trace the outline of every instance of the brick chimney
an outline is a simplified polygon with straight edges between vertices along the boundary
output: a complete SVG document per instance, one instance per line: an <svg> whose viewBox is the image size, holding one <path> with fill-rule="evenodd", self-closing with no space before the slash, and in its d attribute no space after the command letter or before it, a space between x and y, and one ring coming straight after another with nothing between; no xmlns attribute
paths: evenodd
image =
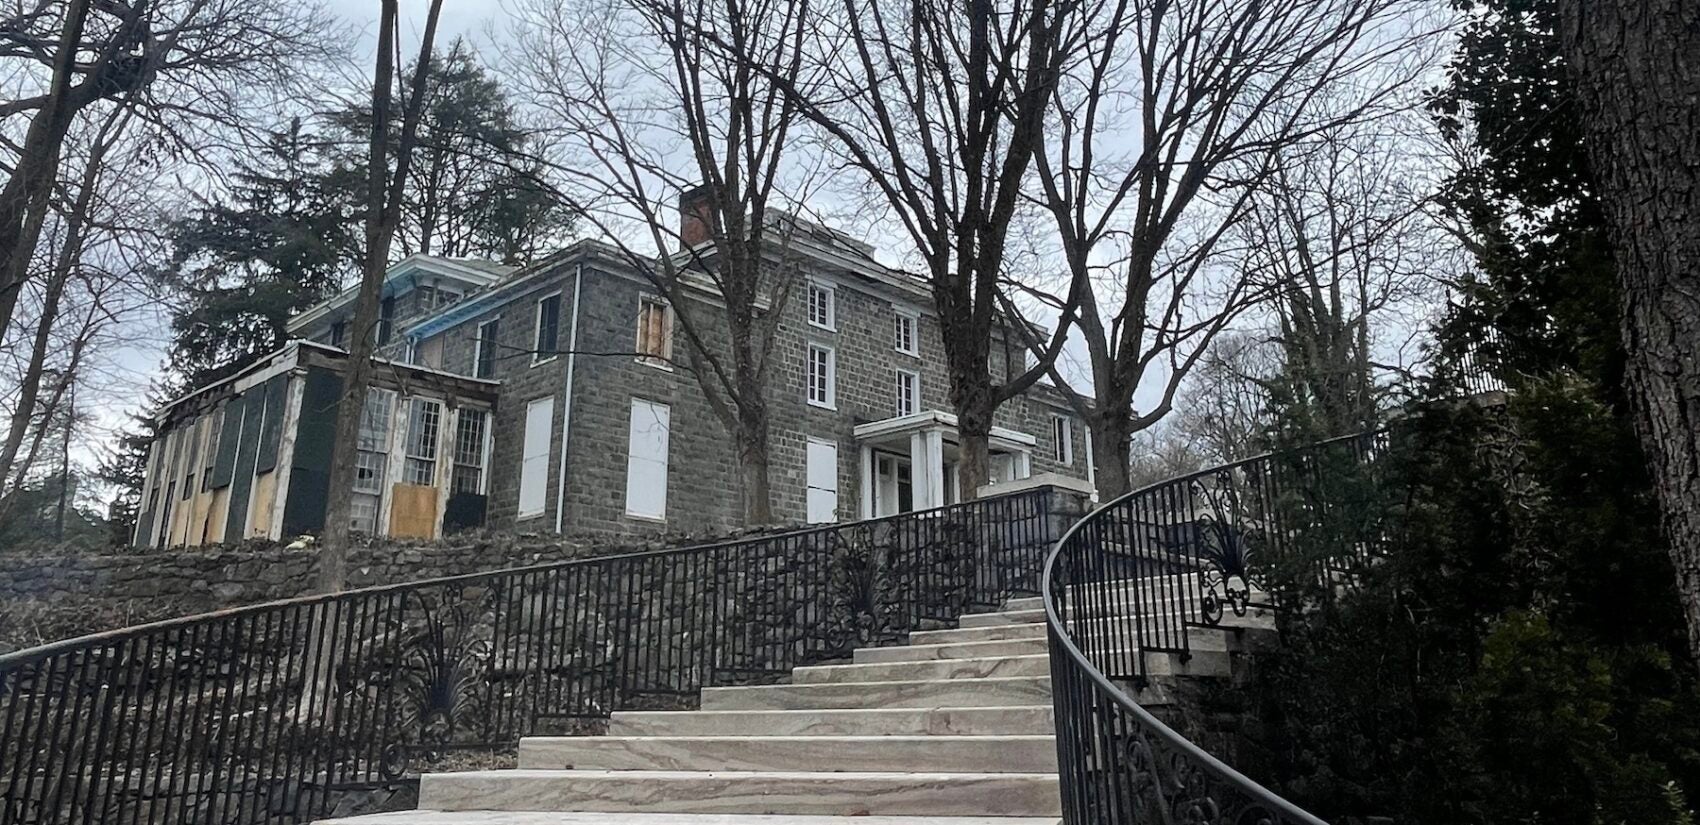
<svg viewBox="0 0 1700 825"><path fill-rule="evenodd" d="M682 248L689 248L712 239L713 206L709 199L710 191L706 185L700 185L682 193L679 197L678 206L680 218L679 235Z"/></svg>

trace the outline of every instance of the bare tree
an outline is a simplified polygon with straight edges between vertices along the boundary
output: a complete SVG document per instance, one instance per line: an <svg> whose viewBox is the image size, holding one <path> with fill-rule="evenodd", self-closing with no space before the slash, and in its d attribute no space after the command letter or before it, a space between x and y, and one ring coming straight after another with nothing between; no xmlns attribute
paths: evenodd
<svg viewBox="0 0 1700 825"><path fill-rule="evenodd" d="M789 163L800 120L795 102L768 80L773 75L797 76L802 69L804 4L778 0L531 0L522 5L510 72L553 129L562 158L555 165L578 215L600 230L672 309L689 355L688 366L733 442L740 470L746 524L765 524L773 520L769 471L769 386L779 325L795 281L789 242L798 227L795 206L783 212L785 201L803 199L811 177ZM627 241L625 228L634 226L641 243ZM703 33L711 31L725 40L725 50Z"/></svg>
<svg viewBox="0 0 1700 825"><path fill-rule="evenodd" d="M1182 382L1216 336L1266 296L1266 290L1231 265L1241 248L1231 231L1248 213L1251 198L1277 168L1283 149L1327 130L1374 116L1398 103L1395 94L1430 64L1432 32L1416 0L1106 0L1081 7L1079 46L1049 98L1048 144L1035 160L1038 199L1055 219L1070 299L1078 295L1080 327L1089 359L1092 400L1068 393L1092 432L1100 492L1109 497L1128 491L1129 438L1169 412ZM1066 307L1070 301L1026 286L1029 297ZM1143 391L1159 399L1148 409L1134 410L1133 398Z"/></svg>
<svg viewBox="0 0 1700 825"><path fill-rule="evenodd" d="M375 70L373 76L364 241L362 269L333 442L346 448L333 450L328 482L330 494L319 559L318 588L323 592L338 592L345 588L351 530L350 506L357 450L350 448L356 440L372 375L381 289L389 263L389 251L396 232L425 95L435 36L443 0L431 0L411 80L401 87L395 69L399 61L399 0L381 0ZM390 146L393 96L399 92L401 99L400 125L394 146Z"/></svg>
<svg viewBox="0 0 1700 825"><path fill-rule="evenodd" d="M1430 193L1412 161L1421 144L1379 123L1342 127L1282 151L1236 232L1243 237L1245 272L1271 293L1283 358L1278 382L1270 375L1277 398L1327 437L1374 427L1388 390L1381 376L1402 371L1403 364L1380 361L1389 337L1421 326L1412 309L1432 296L1439 279L1433 268L1450 244L1426 211Z"/></svg>
<svg viewBox="0 0 1700 825"><path fill-rule="evenodd" d="M995 409L1042 377L1061 349L1071 316L1066 307L1035 364L992 377L990 356L998 324L1007 323L1032 333L1026 322L1008 316L998 297L1011 221L1017 212L1041 134L1051 88L1074 47L1067 22L1079 6L1078 0L971 0L962 4L927 0L893 4L867 0L804 4L811 60L805 76L790 76L756 65L826 137L836 159L860 175L873 199L891 211L914 250L939 319L962 452L960 476L963 495L970 496L989 479L989 436ZM737 48L716 35L720 47L737 56Z"/></svg>
<svg viewBox="0 0 1700 825"><path fill-rule="evenodd" d="M1700 411L1700 188L1700 36L1700 8L1687 0L1621 0L1617 2L1559 1L1564 57L1577 88L1585 119L1587 151L1599 178L1601 198L1610 221L1623 302L1623 339L1628 357L1626 385L1661 507L1694 659L1700 662Z"/></svg>
<svg viewBox="0 0 1700 825"><path fill-rule="evenodd" d="M231 112L259 89L292 84L300 67L324 56L335 42L319 6L275 0L72 0L66 3L20 4L0 19L0 60L8 63L11 99L0 105L0 122L11 128L14 118L28 118L21 139L9 145L13 155L0 197L0 330L8 329L48 213L53 187L59 179L64 146L80 115L104 103L124 99L136 100L144 117L160 116L161 126L176 131L166 120L238 122Z"/></svg>

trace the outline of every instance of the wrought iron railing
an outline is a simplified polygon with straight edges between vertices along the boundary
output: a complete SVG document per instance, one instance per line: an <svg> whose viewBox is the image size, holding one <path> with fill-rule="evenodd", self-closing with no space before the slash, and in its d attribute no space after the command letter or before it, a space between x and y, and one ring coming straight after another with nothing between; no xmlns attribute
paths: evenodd
<svg viewBox="0 0 1700 825"><path fill-rule="evenodd" d="M706 685L775 681L796 666L846 657L856 646L893 641L929 620L951 621L966 611L992 609L1011 593L1036 593L1041 562L1058 530L1053 490L1044 488L903 516L748 538L709 546L620 555L302 598L103 633L0 656L0 823L290 823L334 810L344 793L403 782L418 767L461 752L514 746L521 735L569 729L621 709L685 706Z"/></svg>
<svg viewBox="0 0 1700 825"><path fill-rule="evenodd" d="M1350 502L1385 445L1385 432L1330 440L1301 450L1256 457L1152 485L1106 503L1071 527L1047 558L1042 588L1047 615L1063 804L1068 825L1120 825L1193 822L1232 825L1321 822L1220 761L1157 718L1132 697L1148 680L1147 659L1157 653L1191 656L1189 631L1270 605L1271 572L1287 564L1281 575L1317 582L1323 594L1345 585L1375 556L1376 526L1348 523L1365 511Z"/></svg>

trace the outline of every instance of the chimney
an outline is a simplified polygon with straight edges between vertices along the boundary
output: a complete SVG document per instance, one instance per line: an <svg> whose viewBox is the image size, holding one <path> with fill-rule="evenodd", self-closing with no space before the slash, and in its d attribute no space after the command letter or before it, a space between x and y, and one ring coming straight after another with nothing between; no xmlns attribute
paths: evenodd
<svg viewBox="0 0 1700 825"><path fill-rule="evenodd" d="M700 185L681 193L678 200L679 218L679 235L682 248L689 248L712 239L713 211L708 185Z"/></svg>

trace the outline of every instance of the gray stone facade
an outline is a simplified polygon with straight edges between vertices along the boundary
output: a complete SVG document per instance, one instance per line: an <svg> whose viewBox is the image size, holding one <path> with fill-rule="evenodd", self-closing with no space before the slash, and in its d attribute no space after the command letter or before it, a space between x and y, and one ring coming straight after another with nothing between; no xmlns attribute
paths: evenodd
<svg viewBox="0 0 1700 825"><path fill-rule="evenodd" d="M422 365L464 375L475 375L481 325L497 322L491 378L500 382L488 483L487 524L495 528L642 535L664 531L725 531L741 523L741 490L733 436L715 415L690 367L690 354L674 310L672 365L637 358L635 352L640 298L655 291L617 252L596 242L581 242L400 330L399 336ZM922 283L884 269L856 248L837 245L827 253L803 257L803 275L834 290L836 323L830 331L808 323L807 290L798 284L785 304L770 374L770 467L775 517L782 521L806 520L807 446L812 437L837 444L837 518L845 521L863 516L861 446L854 428L896 416L897 369L913 371L919 378L918 411L950 411L942 341ZM664 520L629 515L625 506L633 398L670 407ZM1033 437L1028 470L1086 478L1088 454L1080 421L1072 424L1071 464L1057 462L1052 417L1069 413L1053 388L1042 385L999 407L995 425ZM554 399L542 512L521 517L519 506L528 404L542 398ZM830 410L806 401L806 354L810 343L831 347L836 357L835 406ZM558 354L535 353L539 300L560 294ZM917 318L917 354L898 352L893 331L897 312ZM694 308L701 333L723 346L718 310L706 304ZM1006 349L994 345L993 374L1003 372Z"/></svg>

